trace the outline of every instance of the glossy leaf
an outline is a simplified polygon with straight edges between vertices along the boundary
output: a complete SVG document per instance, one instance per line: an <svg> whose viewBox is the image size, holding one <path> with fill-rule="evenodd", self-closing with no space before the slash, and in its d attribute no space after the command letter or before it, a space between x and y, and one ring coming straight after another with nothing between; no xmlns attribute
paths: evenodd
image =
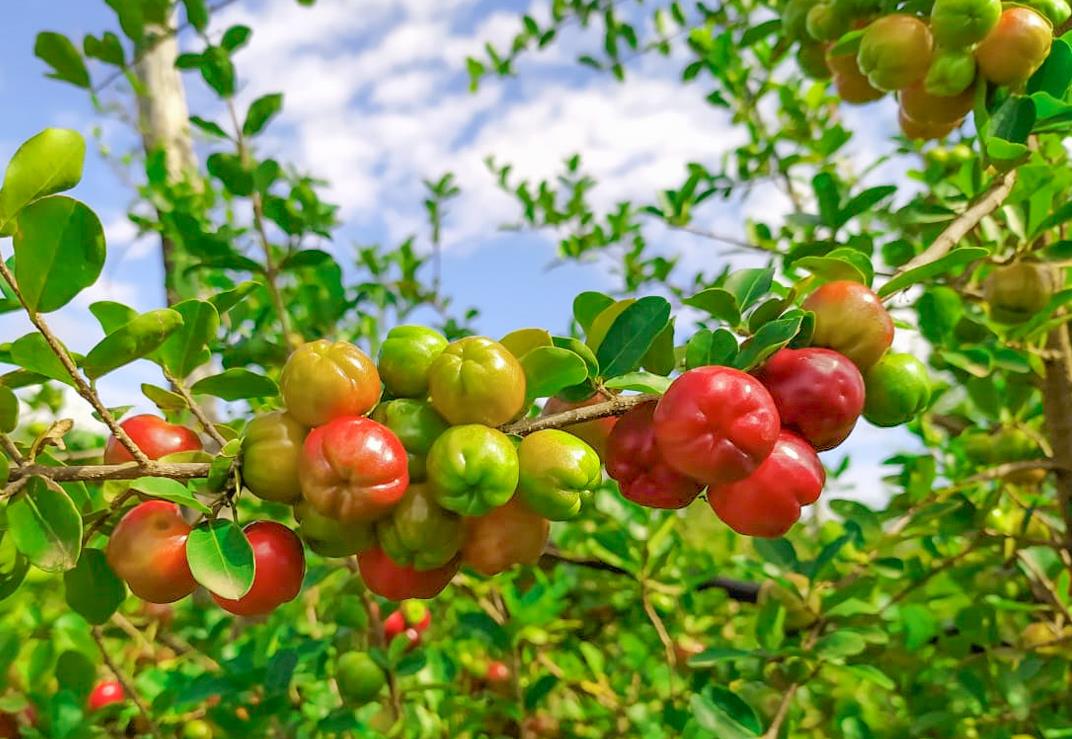
<svg viewBox="0 0 1072 739"><path fill-rule="evenodd" d="M526 394L531 398L551 397L565 388L582 383L588 376L588 368L583 358L571 351L553 346L540 346L526 353L520 360L526 376Z"/></svg>
<svg viewBox="0 0 1072 739"><path fill-rule="evenodd" d="M0 530L0 601L6 599L18 590L25 578L30 566L29 560L18 549L15 543L15 539L10 530Z"/></svg>
<svg viewBox="0 0 1072 739"><path fill-rule="evenodd" d="M725 328L714 331L707 329L701 329L694 334L687 344L685 358L686 368L690 369L710 365L729 365L737 355L738 348L736 336Z"/></svg>
<svg viewBox="0 0 1072 739"><path fill-rule="evenodd" d="M7 516L11 534L17 547L33 565L47 572L61 572L72 568L77 564L81 550L83 528L81 515L68 495L61 491L47 486L40 480L34 479L13 498L7 507Z"/></svg>
<svg viewBox="0 0 1072 739"><path fill-rule="evenodd" d="M159 309L142 314L107 336L87 354L82 366L87 376L93 380L147 355L155 350L174 332L182 325L183 318L178 312L168 309Z"/></svg>
<svg viewBox="0 0 1072 739"><path fill-rule="evenodd" d="M155 355L159 362L177 377L181 379L187 377L197 368L207 363L212 358L208 345L216 336L221 321L216 308L212 303L200 300L188 300L175 304L172 309L182 317L182 325L160 346Z"/></svg>
<svg viewBox="0 0 1072 739"><path fill-rule="evenodd" d="M252 585L254 574L254 560L252 547L240 527L231 520L217 519L202 524L192 530L187 541L187 557L192 574L197 582L222 598L237 599L246 594Z"/></svg>
<svg viewBox="0 0 1072 739"><path fill-rule="evenodd" d="M88 548L83 551L76 567L64 573L64 581L67 604L90 623L96 625L101 625L107 622L126 598L127 592L124 583L117 577L108 564L104 552L98 549Z"/></svg>
<svg viewBox="0 0 1072 739"><path fill-rule="evenodd" d="M130 488L143 493L148 496L172 502L182 506L192 508L202 513L209 514L210 508L196 499L187 486L176 480L154 477L142 477L130 482Z"/></svg>
<svg viewBox="0 0 1072 739"><path fill-rule="evenodd" d="M906 288L935 276L947 273L953 269L983 258L990 254L987 249L979 247L959 247L935 261L904 272L891 279L879 288L877 292L880 297L886 297Z"/></svg>
<svg viewBox="0 0 1072 739"><path fill-rule="evenodd" d="M0 236L14 233L14 222L20 210L35 200L73 188L81 180L85 156L85 141L79 133L66 129L51 128L45 130L23 143L15 153L8 164L0 194Z"/></svg>
<svg viewBox="0 0 1072 739"><path fill-rule="evenodd" d="M591 291L579 293L573 302L573 315L579 326L587 333L596 317L615 302L613 298L602 293Z"/></svg>
<svg viewBox="0 0 1072 739"><path fill-rule="evenodd" d="M195 394L211 395L228 401L232 401L252 398L275 397L278 393L278 387L273 380L263 375L241 368L231 368L220 374L207 377L196 382L190 390Z"/></svg>
<svg viewBox="0 0 1072 739"><path fill-rule="evenodd" d="M649 296L640 299L625 309L614 321L596 352L601 374L607 379L635 370L659 333L668 325L671 309L669 304L663 297Z"/></svg>
<svg viewBox="0 0 1072 739"><path fill-rule="evenodd" d="M260 133L281 110L283 103L283 95L278 93L263 96L255 100L250 106L243 127L243 135L248 136L254 136Z"/></svg>
<svg viewBox="0 0 1072 739"><path fill-rule="evenodd" d="M70 375L50 347L44 336L36 332L25 335L16 340L11 344L10 351L12 361L20 367L43 376L73 385L73 381Z"/></svg>
<svg viewBox="0 0 1072 739"><path fill-rule="evenodd" d="M53 69L47 76L54 79L70 83L81 88L90 88L89 74L82 56L71 40L62 34L51 32L40 32L37 37L34 46L34 54Z"/></svg>
<svg viewBox="0 0 1072 739"><path fill-rule="evenodd" d="M19 402L17 397L13 391L7 386L0 384L0 433L10 433L15 430L18 424L19 410Z"/></svg>

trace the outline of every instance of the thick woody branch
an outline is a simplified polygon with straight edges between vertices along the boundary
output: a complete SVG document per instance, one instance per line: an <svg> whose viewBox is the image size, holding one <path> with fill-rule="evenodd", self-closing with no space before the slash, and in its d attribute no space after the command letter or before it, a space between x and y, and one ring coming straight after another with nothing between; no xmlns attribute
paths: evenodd
<svg viewBox="0 0 1072 739"><path fill-rule="evenodd" d="M1047 436L1053 451L1054 461L1058 465L1056 473L1056 489L1062 519L1065 523L1065 537L1064 548L1072 555L1072 342L1067 324L1061 324L1050 333L1047 346L1054 352L1054 357L1045 360L1045 372L1043 390L1043 402Z"/></svg>
<svg viewBox="0 0 1072 739"><path fill-rule="evenodd" d="M1017 170L1013 169L1000 175L987 190L972 202L967 209L950 223L926 250L908 262L896 273L895 277L908 271L931 263L945 256L986 217L998 209L1009 195L1016 181Z"/></svg>
<svg viewBox="0 0 1072 739"><path fill-rule="evenodd" d="M207 463L167 463L150 461L145 465L130 463L115 465L49 466L43 465L32 465L11 469L11 481L34 476L50 479L57 482L100 482L110 480L130 480L142 477L161 477L182 480L204 478L208 476L211 464Z"/></svg>
<svg viewBox="0 0 1072 739"><path fill-rule="evenodd" d="M639 394L641 395L618 396L606 402L578 408L550 415L524 419L501 426L500 430L505 434L523 436L545 429L559 429L579 423L614 416L620 416L632 409L647 402L657 400L660 396L653 394Z"/></svg>

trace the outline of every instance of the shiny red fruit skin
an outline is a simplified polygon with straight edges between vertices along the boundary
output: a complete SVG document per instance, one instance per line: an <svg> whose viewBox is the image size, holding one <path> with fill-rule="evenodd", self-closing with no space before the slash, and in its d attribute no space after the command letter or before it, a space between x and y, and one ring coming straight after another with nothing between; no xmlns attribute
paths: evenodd
<svg viewBox="0 0 1072 739"><path fill-rule="evenodd" d="M678 472L667 464L657 446L653 421L656 403L652 401L636 407L621 417L608 438L605 463L608 475L617 481L623 497L648 507L666 509L678 509L689 505L703 489L702 484Z"/></svg>
<svg viewBox="0 0 1072 739"><path fill-rule="evenodd" d="M797 432L817 450L823 451L835 448L849 436L863 410L865 398L865 387L862 375L854 363L843 355L832 350L819 348L791 349L778 350L757 372L757 377L770 391L782 420L783 427Z"/></svg>
<svg viewBox="0 0 1072 739"><path fill-rule="evenodd" d="M321 514L343 522L373 521L386 515L401 499L409 484L407 454L400 440L389 428L368 418L354 416L338 418L313 430L305 440L300 467L300 475L303 496Z"/></svg>
<svg viewBox="0 0 1072 739"><path fill-rule="evenodd" d="M855 363L862 371L876 363L890 346L894 336L894 325L880 298L865 285L849 280L841 280L827 283L819 287L803 302L802 307L815 313L815 324L811 343L815 346L830 348L843 354Z"/></svg>
<svg viewBox="0 0 1072 739"><path fill-rule="evenodd" d="M423 599L435 598L450 583L460 566L459 556L443 567L425 571L418 571L410 567L397 564L379 547L358 554L359 571L366 586L376 594L393 601L400 601L412 598Z"/></svg>
<svg viewBox="0 0 1072 739"><path fill-rule="evenodd" d="M754 377L733 368L718 366L705 366L685 372L674 381L659 401L653 416L656 440L661 454L668 464L679 472L708 485L722 484L742 479L752 473L772 451L780 430L780 421L774 402L766 388Z"/></svg>
<svg viewBox="0 0 1072 739"><path fill-rule="evenodd" d="M506 683L510 678L510 670L508 666L502 662L496 660L488 663L485 678L490 683Z"/></svg>
<svg viewBox="0 0 1072 739"><path fill-rule="evenodd" d="M431 621L431 612L426 610L425 614L419 622L410 626L407 622L401 608L390 614L384 621L384 631L386 643L390 644L397 635L406 633L411 642L411 647L416 646L420 641L420 635L430 627Z"/></svg>
<svg viewBox="0 0 1072 739"><path fill-rule="evenodd" d="M94 687L88 698L87 705L90 711L94 711L99 710L108 705L125 701L126 697L125 691L121 684L116 680L103 680Z"/></svg>
<svg viewBox="0 0 1072 739"><path fill-rule="evenodd" d="M128 586L135 595L149 603L158 604L172 603L192 593L198 587L187 562L186 543L191 527L182 517L179 506L168 501L153 500L141 503L126 513L114 529L107 546L106 555L110 567Z"/></svg>
<svg viewBox="0 0 1072 739"><path fill-rule="evenodd" d="M774 538L782 536L800 519L801 506L813 503L818 499L825 482L825 470L815 451L805 440L790 432L783 430L772 453L753 474L743 480L709 489L708 501L718 517L735 531L746 536Z"/></svg>
<svg viewBox="0 0 1072 739"><path fill-rule="evenodd" d="M203 447L200 439L195 432L186 427L168 423L165 419L149 414L143 414L126 419L120 425L142 451L151 459L155 460L172 453L201 450ZM132 454L112 435L107 441L103 458L104 464L120 464L133 461Z"/></svg>
<svg viewBox="0 0 1072 739"><path fill-rule="evenodd" d="M300 592L305 572L305 556L300 539L287 527L273 521L258 521L245 527L244 531L254 551L255 573L253 585L245 595L236 600L225 599L213 593L213 598L221 608L233 614L243 616L258 616L268 614L281 605L295 599Z"/></svg>

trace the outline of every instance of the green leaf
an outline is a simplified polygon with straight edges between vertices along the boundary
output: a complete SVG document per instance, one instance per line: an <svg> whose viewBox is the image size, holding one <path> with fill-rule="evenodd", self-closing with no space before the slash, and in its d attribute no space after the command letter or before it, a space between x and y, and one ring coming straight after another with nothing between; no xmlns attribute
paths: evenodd
<svg viewBox="0 0 1072 739"><path fill-rule="evenodd" d="M110 334L131 321L138 316L137 311L130 307L114 301L99 301L89 305L89 310L97 319L105 335Z"/></svg>
<svg viewBox="0 0 1072 739"><path fill-rule="evenodd" d="M800 330L804 315L802 311L797 310L786 314L781 318L770 322L762 326L754 335L743 344L734 362L735 367L743 371L748 371L759 365L775 352L789 344Z"/></svg>
<svg viewBox="0 0 1072 739"><path fill-rule="evenodd" d="M10 433L17 429L19 413L19 401L13 390L4 385L0 385L0 433Z"/></svg>
<svg viewBox="0 0 1072 739"><path fill-rule="evenodd" d="M101 273L105 258L105 241L103 229L98 218L86 205L65 196L51 196L29 204L19 213L18 226L14 241L16 279L29 309L47 313L63 307L83 289L93 284Z"/></svg>
<svg viewBox="0 0 1072 739"><path fill-rule="evenodd" d="M713 317L726 323L731 326L737 326L741 319L741 310L733 294L722 288L709 288L683 300L683 304L704 311Z"/></svg>
<svg viewBox="0 0 1072 739"><path fill-rule="evenodd" d="M1019 95L1012 95L1003 102L993 114L987 129L989 136L1013 143L1024 144L1035 123L1037 114L1034 101L1030 98Z"/></svg>
<svg viewBox="0 0 1072 739"><path fill-rule="evenodd" d="M107 622L126 598L127 592L124 583L117 577L108 564L104 552L98 549L88 548L83 551L76 567L63 574L67 604L76 612L85 618L90 624L101 625Z"/></svg>
<svg viewBox="0 0 1072 739"><path fill-rule="evenodd" d="M1043 64L1028 81L1027 90L1028 94L1041 93L1047 93L1058 99L1064 98L1072 81L1072 48L1066 40L1056 39L1053 43L1049 54Z"/></svg>
<svg viewBox="0 0 1072 739"><path fill-rule="evenodd" d="M1007 336L1011 339L1017 339L1030 336L1044 326L1050 318L1059 309L1072 301L1072 289L1067 289L1058 292L1052 296L1045 307L1036 313L1027 321L1009 331Z"/></svg>
<svg viewBox="0 0 1072 739"><path fill-rule="evenodd" d="M209 156L206 161L206 167L211 175L219 179L232 194L243 196L248 196L253 192L254 186L253 176L237 155L217 152Z"/></svg>
<svg viewBox="0 0 1072 739"><path fill-rule="evenodd" d="M234 52L247 44L252 34L252 30L248 26L242 25L233 25L226 30L220 40L220 46L228 52Z"/></svg>
<svg viewBox="0 0 1072 739"><path fill-rule="evenodd" d="M770 291L773 282L774 268L755 268L736 271L728 276L723 284L723 288L733 295L740 310L744 312Z"/></svg>
<svg viewBox="0 0 1072 739"><path fill-rule="evenodd" d="M693 694L690 700L690 707L697 724L711 736L721 739L742 739L758 736L761 730L758 719L749 705L727 689L711 685L701 693Z"/></svg>
<svg viewBox="0 0 1072 739"><path fill-rule="evenodd" d="M176 311L169 309L158 309L140 315L103 339L86 356L82 366L86 374L93 381L104 375L149 354L159 347L170 335L182 325L182 316Z"/></svg>
<svg viewBox="0 0 1072 739"><path fill-rule="evenodd" d="M893 680L876 667L869 665L850 665L843 667L856 677L875 684L888 690L893 690L896 686Z"/></svg>
<svg viewBox="0 0 1072 739"><path fill-rule="evenodd" d="M989 254L989 250L981 247L960 247L953 250L943 257L935 261L904 272L891 279L878 289L878 295L883 298L900 291L910 286L939 275L944 274L956 268L984 258Z"/></svg>
<svg viewBox="0 0 1072 739"><path fill-rule="evenodd" d="M229 290L221 292L211 297L210 301L216 308L219 315L221 316L225 314L235 306L240 303L253 292L261 287L261 283L252 280L248 280L239 284L235 287Z"/></svg>
<svg viewBox="0 0 1072 739"><path fill-rule="evenodd" d="M27 574L30 564L27 558L18 550L11 531L0 529L0 601L2 601L17 591Z"/></svg>
<svg viewBox="0 0 1072 739"><path fill-rule="evenodd" d="M851 199L839 211L837 219L837 228L841 227L857 216L872 210L877 204L896 193L897 187L891 186L876 186L863 191Z"/></svg>
<svg viewBox="0 0 1072 739"><path fill-rule="evenodd" d="M713 331L706 329L700 329L689 341L686 347L685 361L687 370L709 365L729 365L736 356L738 350L737 339L733 333L725 329L720 329Z"/></svg>
<svg viewBox="0 0 1072 739"><path fill-rule="evenodd" d="M29 371L73 386L73 380L63 365L51 349L43 335L35 332L21 337L12 343L10 347L11 360L15 364Z"/></svg>
<svg viewBox="0 0 1072 739"><path fill-rule="evenodd" d="M646 393L664 394L671 383L670 378L647 372L639 371L637 372L629 372L604 382L605 387L612 389L627 390Z"/></svg>
<svg viewBox="0 0 1072 739"><path fill-rule="evenodd" d="M81 180L85 156L85 141L78 132L66 129L51 128L45 130L31 138L21 145L8 164L0 194L0 235L11 235L15 232L14 222L20 210L35 200L73 188Z"/></svg>
<svg viewBox="0 0 1072 739"><path fill-rule="evenodd" d="M250 106L243 127L243 134L248 137L257 135L264 129L275 115L282 109L283 96L280 92L263 96L254 101Z"/></svg>
<svg viewBox="0 0 1072 739"><path fill-rule="evenodd" d="M787 571L795 570L799 561L792 543L783 538L774 539L754 538L751 543L757 554L765 560Z"/></svg>
<svg viewBox="0 0 1072 739"><path fill-rule="evenodd" d="M178 303L172 307L181 317L183 323L174 333L170 335L155 354L155 358L177 378L184 378L211 359L211 354L207 346L216 336L220 323L220 318L216 308L211 302L193 299Z"/></svg>
<svg viewBox="0 0 1072 739"><path fill-rule="evenodd" d="M666 327L656 336L648 350L641 360L641 365L644 370L658 375L667 376L675 369L676 361L674 342L675 330L675 321L672 317Z"/></svg>
<svg viewBox="0 0 1072 739"><path fill-rule="evenodd" d="M117 35L109 31L104 33L99 39L91 34L85 36L83 42L83 51L87 57L97 59L107 64L118 67L123 67L126 62L124 50Z"/></svg>
<svg viewBox="0 0 1072 739"><path fill-rule="evenodd" d="M530 399L553 396L565 388L582 383L588 376L588 368L583 358L571 351L553 346L542 346L529 351L520 360L526 376L526 394Z"/></svg>
<svg viewBox="0 0 1072 739"><path fill-rule="evenodd" d="M586 334L597 316L615 302L613 298L602 293L591 291L578 294L573 302L573 315L578 324Z"/></svg>
<svg viewBox="0 0 1072 739"><path fill-rule="evenodd" d="M832 229L838 228L839 218L839 210L840 196L835 178L829 172L821 172L812 179L813 188L819 207L822 223Z"/></svg>
<svg viewBox="0 0 1072 739"><path fill-rule="evenodd" d="M693 668L707 668L715 666L720 662L752 657L755 656L753 652L731 647L709 647L702 652L694 656L688 660L688 665Z"/></svg>
<svg viewBox="0 0 1072 739"><path fill-rule="evenodd" d="M816 642L815 649L820 656L826 659L836 659L859 654L867 648L867 642L857 633L850 630L842 629L825 635Z"/></svg>
<svg viewBox="0 0 1072 739"><path fill-rule="evenodd" d="M273 380L263 375L241 368L231 368L220 374L204 378L195 383L191 389L194 394L199 394L215 396L227 401L243 400L253 398L275 397L278 393L278 387Z"/></svg>
<svg viewBox="0 0 1072 739"><path fill-rule="evenodd" d="M765 602L760 610L755 623L755 636L757 643L767 650L776 650L784 640L784 629L786 614L786 610L783 604L774 598Z"/></svg>
<svg viewBox="0 0 1072 739"><path fill-rule="evenodd" d="M666 299L655 296L649 296L640 299L625 309L614 321L596 353L602 375L607 379L635 370L658 334L664 330L670 320L671 306Z"/></svg>
<svg viewBox="0 0 1072 739"><path fill-rule="evenodd" d="M868 281L865 276L852 261L827 255L828 256L809 256L803 257L793 262L793 266L805 270L827 281L849 280L867 285Z"/></svg>
<svg viewBox="0 0 1072 739"><path fill-rule="evenodd" d="M82 518L69 496L61 490L48 487L40 480L35 478L12 499L6 510L11 533L17 547L36 567L47 572L61 572L76 566L79 559L83 531Z"/></svg>
<svg viewBox="0 0 1072 739"><path fill-rule="evenodd" d="M40 32L37 36L34 46L34 54L53 69L46 76L50 78L70 83L81 88L88 89L91 84L90 77L84 59L70 39L61 34L52 32Z"/></svg>
<svg viewBox="0 0 1072 739"><path fill-rule="evenodd" d="M141 386L142 393L162 411L166 413L174 411L185 410L188 406L185 399L179 394L151 384L143 383Z"/></svg>
<svg viewBox="0 0 1072 739"><path fill-rule="evenodd" d="M538 347L549 347L555 345L551 335L547 330L538 328L525 328L513 331L501 338L500 342L512 354L519 359Z"/></svg>
<svg viewBox="0 0 1072 739"><path fill-rule="evenodd" d="M142 477L130 482L130 488L151 497L173 502L179 505L191 508L206 514L210 513L209 507L196 499L187 486L178 481L167 478L149 477Z"/></svg>
<svg viewBox="0 0 1072 739"><path fill-rule="evenodd" d="M200 57L198 67L205 82L222 98L231 98L235 91L235 69L229 55L225 49L213 46L205 50Z"/></svg>
<svg viewBox="0 0 1072 739"><path fill-rule="evenodd" d="M231 137L220 125L214 122L195 115L191 115L189 120L192 125L204 132L210 135L223 139L230 139Z"/></svg>
<svg viewBox="0 0 1072 739"><path fill-rule="evenodd" d="M910 651L916 651L929 642L938 634L939 624L931 610L925 606L917 604L911 604L900 607L899 615L905 634L905 646Z"/></svg>
<svg viewBox="0 0 1072 739"><path fill-rule="evenodd" d="M208 27L209 15L205 0L182 0L186 12L187 22L197 30L203 32Z"/></svg>
<svg viewBox="0 0 1072 739"><path fill-rule="evenodd" d="M238 599L247 593L252 586L255 566L252 546L239 526L232 521L220 519L205 522L192 530L187 541L187 558L192 573L196 581L213 593L227 599Z"/></svg>

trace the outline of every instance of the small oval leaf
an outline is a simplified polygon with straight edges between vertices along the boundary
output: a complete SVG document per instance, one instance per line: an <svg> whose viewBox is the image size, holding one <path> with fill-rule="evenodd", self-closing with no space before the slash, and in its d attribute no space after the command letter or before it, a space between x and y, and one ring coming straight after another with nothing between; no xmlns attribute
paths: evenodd
<svg viewBox="0 0 1072 739"><path fill-rule="evenodd" d="M234 522L222 519L217 519L204 523L193 530L187 541L187 559L195 580L212 592L226 599L239 599L248 592L253 582L255 567L252 547L244 533Z"/></svg>
<svg viewBox="0 0 1072 739"><path fill-rule="evenodd" d="M94 548L89 548L83 551L77 566L64 574L66 600L73 610L81 615L91 624L102 625L113 615L125 599L127 594L126 587L109 566L104 552Z"/></svg>
<svg viewBox="0 0 1072 739"><path fill-rule="evenodd" d="M40 480L35 478L15 496L6 509L10 531L17 547L36 567L47 572L62 572L75 566L79 559L83 529L82 518L70 497L61 490L48 487Z"/></svg>

